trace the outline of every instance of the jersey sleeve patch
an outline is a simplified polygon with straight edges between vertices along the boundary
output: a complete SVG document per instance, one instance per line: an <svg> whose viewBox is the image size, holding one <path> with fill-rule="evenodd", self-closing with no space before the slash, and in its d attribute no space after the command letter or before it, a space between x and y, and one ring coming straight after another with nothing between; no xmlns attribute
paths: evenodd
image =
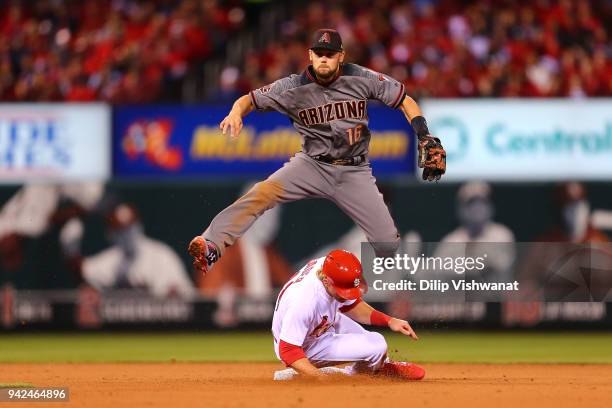
<svg viewBox="0 0 612 408"><path fill-rule="evenodd" d="M260 88L259 89L262 94L265 94L269 92L272 88L273 84L268 84L270 85L266 85Z"/></svg>
<svg viewBox="0 0 612 408"><path fill-rule="evenodd" d="M370 99L376 99L393 108L397 108L403 101L405 94L405 85L389 76L371 69L354 64L347 64L343 70L344 74L350 76L358 76L366 79L368 94Z"/></svg>
<svg viewBox="0 0 612 408"><path fill-rule="evenodd" d="M282 110L290 102L284 92L299 85L296 74L276 80L272 83L253 90L250 93L253 104L258 111Z"/></svg>

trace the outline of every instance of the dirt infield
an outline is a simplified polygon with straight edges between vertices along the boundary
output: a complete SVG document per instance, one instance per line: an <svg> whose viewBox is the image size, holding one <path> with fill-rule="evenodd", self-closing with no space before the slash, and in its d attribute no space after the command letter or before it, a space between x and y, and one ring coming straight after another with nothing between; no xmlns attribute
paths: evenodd
<svg viewBox="0 0 612 408"><path fill-rule="evenodd" d="M0 369L0 383L30 383L36 386L67 386L70 390L70 403L55 403L50 406L107 407L253 407L349 406L354 407L401 406L409 407L422 406L488 407L494 405L519 407L612 406L612 365L533 365L515 364L507 365L423 364L427 371L426 379L420 382L407 382L365 377L342 378L323 383L298 381L272 382L273 371L283 367L276 364L203 364L199 363L133 364L76 364L1 364ZM47 405L19 403L18 407Z"/></svg>

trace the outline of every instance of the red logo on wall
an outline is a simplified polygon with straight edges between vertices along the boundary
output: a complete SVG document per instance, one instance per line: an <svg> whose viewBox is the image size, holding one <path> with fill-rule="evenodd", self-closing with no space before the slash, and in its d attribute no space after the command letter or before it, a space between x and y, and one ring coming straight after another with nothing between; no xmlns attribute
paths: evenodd
<svg viewBox="0 0 612 408"><path fill-rule="evenodd" d="M173 127L173 122L168 119L158 119L156 120L142 120L136 121L129 125L122 141L122 149L130 160L135 160L143 156L152 164L167 170L177 170L183 165L183 158L180 149L169 146L169 141Z"/></svg>

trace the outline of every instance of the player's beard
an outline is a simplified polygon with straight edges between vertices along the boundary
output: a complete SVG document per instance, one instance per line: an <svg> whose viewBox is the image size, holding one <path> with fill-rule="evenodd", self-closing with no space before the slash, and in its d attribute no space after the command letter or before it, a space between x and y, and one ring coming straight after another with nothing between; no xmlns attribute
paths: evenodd
<svg viewBox="0 0 612 408"><path fill-rule="evenodd" d="M340 68L340 65L338 65L335 70L329 70L325 72L320 72L319 70L315 70L315 72L317 76L317 78L324 82L331 80L337 73ZM326 66L329 67L329 65Z"/></svg>

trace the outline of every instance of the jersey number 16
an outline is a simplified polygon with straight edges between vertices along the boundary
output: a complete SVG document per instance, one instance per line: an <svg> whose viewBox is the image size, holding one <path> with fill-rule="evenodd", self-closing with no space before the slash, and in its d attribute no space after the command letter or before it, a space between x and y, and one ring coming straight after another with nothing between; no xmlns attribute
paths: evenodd
<svg viewBox="0 0 612 408"><path fill-rule="evenodd" d="M363 126L361 123L354 128L350 128L347 130L348 136L349 145L352 145L358 142L361 138L361 133Z"/></svg>

